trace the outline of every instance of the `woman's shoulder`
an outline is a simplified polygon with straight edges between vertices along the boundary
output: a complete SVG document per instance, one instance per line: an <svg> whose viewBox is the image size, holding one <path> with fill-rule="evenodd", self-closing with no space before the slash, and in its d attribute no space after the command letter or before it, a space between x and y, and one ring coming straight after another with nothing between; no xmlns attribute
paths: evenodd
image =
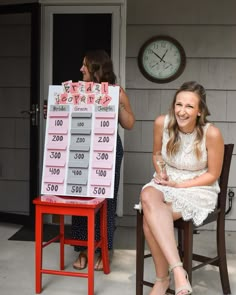
<svg viewBox="0 0 236 295"><path fill-rule="evenodd" d="M219 128L217 127L212 123L208 123L204 126L206 126L207 134L209 136L216 136L221 135L221 132Z"/></svg>
<svg viewBox="0 0 236 295"><path fill-rule="evenodd" d="M157 128L161 130L163 130L163 129L166 124L167 115L161 115L157 117L154 122L155 128Z"/></svg>
<svg viewBox="0 0 236 295"><path fill-rule="evenodd" d="M209 142L209 140L213 141L218 140L216 141L221 140L219 141L223 140L223 137L221 132L220 129L213 124L212 123L208 123L206 133L206 137Z"/></svg>
<svg viewBox="0 0 236 295"><path fill-rule="evenodd" d="M165 123L168 119L168 115L161 115L156 118L154 123L156 124L154 125L164 126Z"/></svg>

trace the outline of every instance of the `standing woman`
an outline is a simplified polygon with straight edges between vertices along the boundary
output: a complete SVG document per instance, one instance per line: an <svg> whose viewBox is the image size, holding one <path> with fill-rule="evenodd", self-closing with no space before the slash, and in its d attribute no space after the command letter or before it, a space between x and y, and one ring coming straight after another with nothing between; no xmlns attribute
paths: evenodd
<svg viewBox="0 0 236 295"><path fill-rule="evenodd" d="M144 217L143 227L145 236L153 257L156 274L156 281L150 295L165 295L170 283L169 271L174 273L175 295L192 294L192 289L189 283L187 275L180 261L175 239L173 221L182 218L186 220L192 220L196 225L200 225L208 215L216 207L219 190L218 180L222 167L224 148L223 138L218 128L208 122L206 118L209 114L206 102L205 89L198 83L193 81L184 83L176 93L173 100L169 113L156 118L154 125L153 162L155 173L152 181L145 185L141 193L141 201Z"/></svg>
<svg viewBox="0 0 236 295"><path fill-rule="evenodd" d="M113 71L113 64L107 53L103 50L93 50L95 51L90 51L85 55L82 66L80 70L83 75L83 81L88 82L93 82L98 83L107 82L113 86L116 82L116 77ZM115 229L115 222L117 199L120 175L120 169L123 156L123 146L119 134L117 134L116 163L115 172L114 199L107 199L108 244L108 249L112 251L113 245L113 237ZM128 97L123 89L120 86L118 123L124 128L129 130L133 128L135 120ZM72 235L74 239L87 240L87 221L86 217L72 216ZM78 258L73 265L74 268L80 270L86 268L87 264L87 251L86 247L79 246L75 246L75 251L80 251ZM100 230L99 217L97 213L96 219L95 238L98 241ZM95 265L95 270L103 270L101 254L99 254L98 259Z"/></svg>

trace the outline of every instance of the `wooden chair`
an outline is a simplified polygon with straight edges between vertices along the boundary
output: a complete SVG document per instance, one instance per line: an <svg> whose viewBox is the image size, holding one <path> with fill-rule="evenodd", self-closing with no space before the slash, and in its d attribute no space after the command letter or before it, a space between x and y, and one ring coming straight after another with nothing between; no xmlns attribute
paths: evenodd
<svg viewBox="0 0 236 295"><path fill-rule="evenodd" d="M183 265L189 276L190 284L192 281L192 271L209 264L216 266L219 268L223 294L231 294L227 265L225 241L225 216L228 180L232 155L234 146L233 144L225 144L224 151L224 160L222 170L219 181L220 188L221 190L218 196L218 206L208 217L201 226L212 222L216 222L216 238L217 256L212 258L193 253L193 235L194 231L197 227L190 221L179 220L175 221L174 225L178 232L178 249L183 262ZM145 239L143 231L143 215L141 211L137 209L137 216L136 255L136 295L143 295L143 285L151 287L155 284L151 282L144 280L144 259L152 256L144 253L145 247ZM194 261L193 260L201 263L193 267L191 262ZM174 290L168 290L169 293L174 294Z"/></svg>

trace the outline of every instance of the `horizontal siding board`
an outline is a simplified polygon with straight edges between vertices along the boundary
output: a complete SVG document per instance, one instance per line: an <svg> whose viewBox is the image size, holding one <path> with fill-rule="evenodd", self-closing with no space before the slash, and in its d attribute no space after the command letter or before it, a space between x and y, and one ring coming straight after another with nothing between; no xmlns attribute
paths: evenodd
<svg viewBox="0 0 236 295"><path fill-rule="evenodd" d="M14 139L15 131L15 127L14 120L6 118L0 118L0 132L1 138L0 145L0 149L5 148L13 148L15 144L15 137Z"/></svg>
<svg viewBox="0 0 236 295"><path fill-rule="evenodd" d="M4 44L4 46L0 46L0 57L8 57L12 56L16 57L17 55L18 57L25 56L30 56L30 38L31 30L30 26L26 26L20 25L14 26L10 25L12 26L4 26L0 28L1 44Z"/></svg>
<svg viewBox="0 0 236 295"><path fill-rule="evenodd" d="M236 220L236 207L234 205L233 203L233 205L230 212L226 217L226 219L232 219ZM227 203L227 207L225 208L228 208L229 204L228 206L228 201ZM236 190L234 187L234 192L236 192Z"/></svg>
<svg viewBox="0 0 236 295"><path fill-rule="evenodd" d="M167 112L174 95L175 91L173 90L144 90L128 89L127 92L129 96L131 105L135 115L136 120L153 120L158 116Z"/></svg>
<svg viewBox="0 0 236 295"><path fill-rule="evenodd" d="M236 122L234 123L224 122L226 123L220 122L216 122L215 124L221 131L222 132L225 144L227 144L231 143L235 145L234 150L234 154L236 154L236 135L235 137L236 131Z"/></svg>
<svg viewBox="0 0 236 295"><path fill-rule="evenodd" d="M0 16L0 25L27 25L31 23L31 15L28 13L20 13L16 14L11 14L9 18L9 14L5 14ZM0 6L2 4L1 2Z"/></svg>
<svg viewBox="0 0 236 295"><path fill-rule="evenodd" d="M4 57L0 57L0 68L5 70L0 72L0 87L29 87L30 85L30 58L28 57L7 57L9 58Z"/></svg>
<svg viewBox="0 0 236 295"><path fill-rule="evenodd" d="M7 87L1 88L0 86L0 118L6 118L10 117L21 118L27 118L30 116L28 115L20 113L23 111L28 111L30 110L29 99L30 92L30 88L23 88L13 87L9 88Z"/></svg>
<svg viewBox="0 0 236 295"><path fill-rule="evenodd" d="M144 152L152 152L153 138L153 121L141 122L143 121L138 121L132 130L128 132L125 132L125 150L131 152L135 151Z"/></svg>
<svg viewBox="0 0 236 295"><path fill-rule="evenodd" d="M163 1L143 0L127 0L127 14L128 18L127 23L130 24L182 24L220 24L224 25L236 23L235 15L236 7L236 2L233 0L227 0L227 2L220 0L203 0L195 1L183 0L179 1L167 0Z"/></svg>
<svg viewBox="0 0 236 295"><path fill-rule="evenodd" d="M29 149L30 147L30 129L29 127L31 123L30 122L30 118L25 118L27 119L19 119L15 120L15 147L18 148L25 149Z"/></svg>
<svg viewBox="0 0 236 295"><path fill-rule="evenodd" d="M27 149L0 149L0 157L1 161L0 166L0 180L8 180L15 181L13 180L27 181L29 178L29 173L28 169L24 169L24 167L28 167L29 165L29 150Z"/></svg>
<svg viewBox="0 0 236 295"><path fill-rule="evenodd" d="M185 26L167 25L169 26L161 25L150 25L140 26L137 31L137 26L133 25L127 26L127 57L137 57L140 48L144 42L154 36L161 35L168 35L178 40L183 47L188 58L236 58L236 41L235 37L236 33L236 25L228 26L213 26L207 25L201 26L197 25L191 26L183 25Z"/></svg>
<svg viewBox="0 0 236 295"><path fill-rule="evenodd" d="M29 184L28 182L18 181L2 181L0 178L0 192L1 196L8 196L8 199L4 198L0 198L0 207L2 212L14 212L18 214L28 214L29 212L29 203L27 198L22 197L22 196L27 195L29 195Z"/></svg>
<svg viewBox="0 0 236 295"><path fill-rule="evenodd" d="M233 155L230 169L230 173L229 178L228 187L236 187L235 178L236 180L236 146L234 146L234 155ZM236 189L234 189L235 194L236 193ZM235 199L234 200L235 202Z"/></svg>
<svg viewBox="0 0 236 295"><path fill-rule="evenodd" d="M206 91L206 99L209 110L211 114L207 119L211 121L227 121L227 103L226 92L220 91Z"/></svg>
<svg viewBox="0 0 236 295"><path fill-rule="evenodd" d="M227 126L228 127L227 132L227 143L233 143L234 145L234 153L236 156L236 122L232 123L228 123ZM235 181L236 179L236 174L235 176ZM235 185L236 187L236 182Z"/></svg>
<svg viewBox="0 0 236 295"><path fill-rule="evenodd" d="M227 119L228 121L232 121L236 122L236 91L228 91L227 94Z"/></svg>
<svg viewBox="0 0 236 295"><path fill-rule="evenodd" d="M126 88L145 89L176 89L183 83L190 80L196 80L208 89L219 90L236 90L236 59L188 59L185 70L181 76L175 80L169 83L160 84L154 83L146 79L141 73L138 67L137 60L136 58L128 58L126 64Z"/></svg>
<svg viewBox="0 0 236 295"><path fill-rule="evenodd" d="M30 144L29 145L30 138L29 129L28 127L29 123L29 119L22 119L4 118L0 118L0 133L1 135L0 148L29 148Z"/></svg>
<svg viewBox="0 0 236 295"><path fill-rule="evenodd" d="M125 130L124 137L124 147L125 151L134 151L142 146L142 136L140 135L141 125L142 127L142 122L137 120L132 130L126 131Z"/></svg>
<svg viewBox="0 0 236 295"><path fill-rule="evenodd" d="M154 90L156 91L150 90L134 90L130 91L128 88L127 94L128 93L130 100L131 105L135 115L135 118L139 120L142 118L145 119L152 119L156 117L160 111L161 107L161 91L159 90Z"/></svg>
<svg viewBox="0 0 236 295"><path fill-rule="evenodd" d="M125 156L125 161L124 178L124 182L130 184L142 184L148 182L153 174L154 169L153 171L152 156L151 158L152 153L127 153Z"/></svg>

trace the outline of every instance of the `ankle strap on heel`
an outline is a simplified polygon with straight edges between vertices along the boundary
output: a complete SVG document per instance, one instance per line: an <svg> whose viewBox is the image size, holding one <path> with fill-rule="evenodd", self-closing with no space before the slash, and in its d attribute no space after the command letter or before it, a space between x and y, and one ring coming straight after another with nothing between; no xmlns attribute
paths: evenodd
<svg viewBox="0 0 236 295"><path fill-rule="evenodd" d="M169 272L172 272L174 268L179 267L183 267L183 263L182 262L178 262L174 264L169 266Z"/></svg>
<svg viewBox="0 0 236 295"><path fill-rule="evenodd" d="M165 281L170 280L170 276L168 274L167 276L160 278L161 277L156 277L156 282L161 282Z"/></svg>

